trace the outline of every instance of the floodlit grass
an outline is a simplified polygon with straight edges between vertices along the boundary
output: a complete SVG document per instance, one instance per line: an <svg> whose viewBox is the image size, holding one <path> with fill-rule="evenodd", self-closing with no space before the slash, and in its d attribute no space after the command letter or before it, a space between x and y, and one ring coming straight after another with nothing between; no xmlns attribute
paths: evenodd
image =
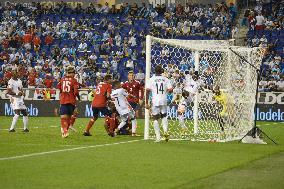
<svg viewBox="0 0 284 189"><path fill-rule="evenodd" d="M93 136L89 137L82 136L83 130L89 119L78 118L75 126L79 132L70 134L70 138L62 139L60 133L59 118L37 118L31 117L29 121L30 133L22 133L21 120L19 120L15 133L7 133L12 117L2 117L0 119L0 186L5 189L14 188L32 189L51 188L73 189L84 188L90 189L111 188L139 188L143 189L174 188L247 188L284 188L283 178L284 166L284 139L284 123L259 122L260 127L280 145L274 145L270 142L266 145L240 144L236 142L224 143L193 142L185 141L175 141L156 143L152 141L145 141L140 137L120 136L113 138L107 136L103 127L103 120L99 120L91 130ZM139 120L139 133L143 135L143 120ZM16 156L19 157L14 159L2 159Z"/></svg>

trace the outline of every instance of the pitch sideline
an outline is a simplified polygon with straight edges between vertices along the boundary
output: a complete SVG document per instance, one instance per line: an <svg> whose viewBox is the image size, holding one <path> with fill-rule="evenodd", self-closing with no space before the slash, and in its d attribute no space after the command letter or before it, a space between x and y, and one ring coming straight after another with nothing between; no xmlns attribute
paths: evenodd
<svg viewBox="0 0 284 189"><path fill-rule="evenodd" d="M7 157L0 158L0 161L16 159L19 159L27 157L39 156L49 154L57 153L61 152L72 151L84 149L94 148L108 146L123 144L136 142L144 140L145 139L141 139L137 140L132 140L120 142L112 143L102 144L89 146L85 146L73 148L64 149L60 150L56 150L43 152L27 154L23 155Z"/></svg>

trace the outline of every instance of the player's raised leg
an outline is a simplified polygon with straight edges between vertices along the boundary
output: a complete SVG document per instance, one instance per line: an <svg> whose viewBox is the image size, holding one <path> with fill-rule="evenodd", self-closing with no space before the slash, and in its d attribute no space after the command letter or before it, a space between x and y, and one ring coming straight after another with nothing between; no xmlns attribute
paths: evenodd
<svg viewBox="0 0 284 189"><path fill-rule="evenodd" d="M76 132L78 131L74 128L74 124L77 118L78 112L78 107L75 107L75 109L72 116L71 115L70 122L69 129L75 132Z"/></svg>

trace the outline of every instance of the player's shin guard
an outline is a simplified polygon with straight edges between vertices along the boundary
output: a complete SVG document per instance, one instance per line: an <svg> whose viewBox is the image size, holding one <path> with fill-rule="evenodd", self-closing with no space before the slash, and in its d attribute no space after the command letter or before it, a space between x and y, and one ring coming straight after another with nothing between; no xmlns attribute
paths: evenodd
<svg viewBox="0 0 284 189"><path fill-rule="evenodd" d="M132 122L132 133L135 134L136 133L137 123L136 119L134 119L130 122Z"/></svg>
<svg viewBox="0 0 284 189"><path fill-rule="evenodd" d="M160 130L158 120L154 120L153 124L156 137L156 140L160 140L161 138L160 134Z"/></svg>
<svg viewBox="0 0 284 189"><path fill-rule="evenodd" d="M15 114L13 118L12 123L10 129L11 130L13 130L14 129L18 119L19 119L20 116L17 114Z"/></svg>
<svg viewBox="0 0 284 189"><path fill-rule="evenodd" d="M27 129L28 117L29 116L23 116L23 124L24 130Z"/></svg>
<svg viewBox="0 0 284 189"><path fill-rule="evenodd" d="M165 134L167 134L168 130L168 121L167 117L168 116L162 118L162 126Z"/></svg>
<svg viewBox="0 0 284 189"><path fill-rule="evenodd" d="M186 129L185 123L184 120L184 115L178 115L179 122L182 129Z"/></svg>

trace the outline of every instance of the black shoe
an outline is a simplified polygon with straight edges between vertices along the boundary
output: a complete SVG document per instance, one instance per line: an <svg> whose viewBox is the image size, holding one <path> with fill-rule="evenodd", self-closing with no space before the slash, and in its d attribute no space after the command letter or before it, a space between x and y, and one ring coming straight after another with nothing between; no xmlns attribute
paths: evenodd
<svg viewBox="0 0 284 189"><path fill-rule="evenodd" d="M90 133L85 131L83 134L85 136L92 136Z"/></svg>
<svg viewBox="0 0 284 189"><path fill-rule="evenodd" d="M113 132L111 132L107 134L111 137L115 137L115 133Z"/></svg>
<svg viewBox="0 0 284 189"><path fill-rule="evenodd" d="M13 130L9 130L9 132L15 132L15 129L11 129Z"/></svg>
<svg viewBox="0 0 284 189"><path fill-rule="evenodd" d="M26 133L30 131L28 129L24 129L23 132L27 132Z"/></svg>

